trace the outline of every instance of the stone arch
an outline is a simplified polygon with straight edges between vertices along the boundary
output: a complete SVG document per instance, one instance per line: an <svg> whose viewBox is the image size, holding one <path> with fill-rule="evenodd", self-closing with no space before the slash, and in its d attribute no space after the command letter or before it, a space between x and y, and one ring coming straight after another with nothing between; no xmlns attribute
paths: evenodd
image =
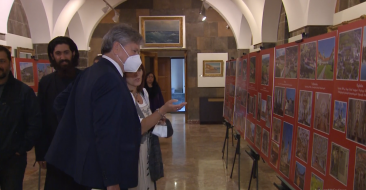
<svg viewBox="0 0 366 190"><path fill-rule="evenodd" d="M242 14L241 12L234 3L230 1L230 2L227 1L225 2L221 0L207 0L207 3L220 14L223 18L228 24L234 35L238 49L247 49L250 47L251 43L251 37L252 33L246 19Z"/></svg>
<svg viewBox="0 0 366 190"><path fill-rule="evenodd" d="M22 4L23 4L24 10L27 16L28 21L31 35L32 42L35 43L48 43L51 38L51 29L49 20L51 16L47 14L46 9L51 8L49 7L45 7L45 6L42 1L43 0L31 0L33 1L25 0L21 0Z"/></svg>
<svg viewBox="0 0 366 190"><path fill-rule="evenodd" d="M15 0L13 4L8 18L7 25L7 32L13 34L24 37L31 38L31 35L28 22L27 17L22 5L21 1L17 0Z"/></svg>
<svg viewBox="0 0 366 190"><path fill-rule="evenodd" d="M277 32L279 25L279 24L281 13L282 0L266 0L264 7L263 13L262 26L262 42L276 42L278 37Z"/></svg>

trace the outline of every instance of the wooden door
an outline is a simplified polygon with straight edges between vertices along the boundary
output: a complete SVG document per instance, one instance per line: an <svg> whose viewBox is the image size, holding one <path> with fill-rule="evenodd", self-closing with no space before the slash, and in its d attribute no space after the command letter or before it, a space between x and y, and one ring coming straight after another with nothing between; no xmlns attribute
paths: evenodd
<svg viewBox="0 0 366 190"><path fill-rule="evenodd" d="M145 68L145 75L148 72L154 72L155 70L155 62L159 61L158 60L157 53L147 52L141 52L140 55L142 63Z"/></svg>
<svg viewBox="0 0 366 190"><path fill-rule="evenodd" d="M164 100L166 102L171 99L171 59L169 58L164 58L166 57L162 58L158 58L158 63L154 66L155 70L155 76L157 76L157 81L161 89Z"/></svg>

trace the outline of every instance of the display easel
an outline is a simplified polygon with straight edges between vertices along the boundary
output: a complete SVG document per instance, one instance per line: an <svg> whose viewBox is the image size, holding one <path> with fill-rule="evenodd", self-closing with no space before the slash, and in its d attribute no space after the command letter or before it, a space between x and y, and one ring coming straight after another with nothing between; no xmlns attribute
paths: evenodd
<svg viewBox="0 0 366 190"><path fill-rule="evenodd" d="M251 184L253 178L256 179L256 189L258 190L259 181L258 170L258 162L260 159L260 155L256 152L254 148L248 144L249 149L250 147L250 151L249 153L246 149L245 152L252 158L253 162L251 173L251 177L250 178L248 190L250 190Z"/></svg>
<svg viewBox="0 0 366 190"><path fill-rule="evenodd" d="M275 183L274 184L275 187L279 190L295 190L294 188L281 177L277 175L278 179L279 178L281 182L281 184L279 185Z"/></svg>
<svg viewBox="0 0 366 190"><path fill-rule="evenodd" d="M236 159L236 155L238 155L238 189L240 190L240 140L241 136L240 134L236 132L235 136L234 136L237 141L236 149L234 157L232 169L230 177L231 179L232 177L233 172Z"/></svg>
<svg viewBox="0 0 366 190"><path fill-rule="evenodd" d="M229 136L229 129L231 128L233 131L233 126L228 122L225 120L224 119L224 124L226 127L226 132L223 146L222 151L222 159L224 159L225 147L226 144L226 169L228 165L228 152ZM233 140L232 138L232 142L233 144Z"/></svg>

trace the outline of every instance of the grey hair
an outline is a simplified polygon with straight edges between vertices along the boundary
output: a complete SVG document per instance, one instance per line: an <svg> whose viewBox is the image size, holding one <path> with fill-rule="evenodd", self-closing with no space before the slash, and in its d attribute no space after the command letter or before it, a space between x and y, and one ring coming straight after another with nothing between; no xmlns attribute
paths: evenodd
<svg viewBox="0 0 366 190"><path fill-rule="evenodd" d="M111 28L103 38L101 53L103 54L111 52L114 42L118 42L122 44L124 46L127 44L132 42L142 46L143 42L143 39L140 33L127 24L119 24Z"/></svg>

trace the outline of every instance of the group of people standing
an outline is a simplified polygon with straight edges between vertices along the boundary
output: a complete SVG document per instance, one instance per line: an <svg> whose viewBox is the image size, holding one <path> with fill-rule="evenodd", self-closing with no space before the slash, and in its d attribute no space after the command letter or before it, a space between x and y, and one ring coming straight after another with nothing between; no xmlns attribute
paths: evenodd
<svg viewBox="0 0 366 190"><path fill-rule="evenodd" d="M76 44L69 37L55 37L48 45L48 54L51 65L56 71L42 78L38 85L38 98L31 88L14 77L11 71L11 54L4 46L0 46L0 190L14 190L23 189L22 184L27 163L27 151L35 147L36 159L41 168L47 169L45 185L45 190L78 190L95 188L111 190L132 189L143 190L156 189L156 180L164 176L160 148L151 150L151 141L158 142L158 137L152 133L154 126L164 122L166 113L176 111L182 108L186 103L174 105L177 100L169 100L165 104L159 87L153 74L146 74L139 55L140 46L143 42L141 35L135 30L129 26L121 24L115 26L104 36L101 50L102 54L92 66L82 71L76 68L79 60L79 54ZM149 156L153 150L156 159L151 164ZM159 166L158 172L151 176L150 169Z"/></svg>

